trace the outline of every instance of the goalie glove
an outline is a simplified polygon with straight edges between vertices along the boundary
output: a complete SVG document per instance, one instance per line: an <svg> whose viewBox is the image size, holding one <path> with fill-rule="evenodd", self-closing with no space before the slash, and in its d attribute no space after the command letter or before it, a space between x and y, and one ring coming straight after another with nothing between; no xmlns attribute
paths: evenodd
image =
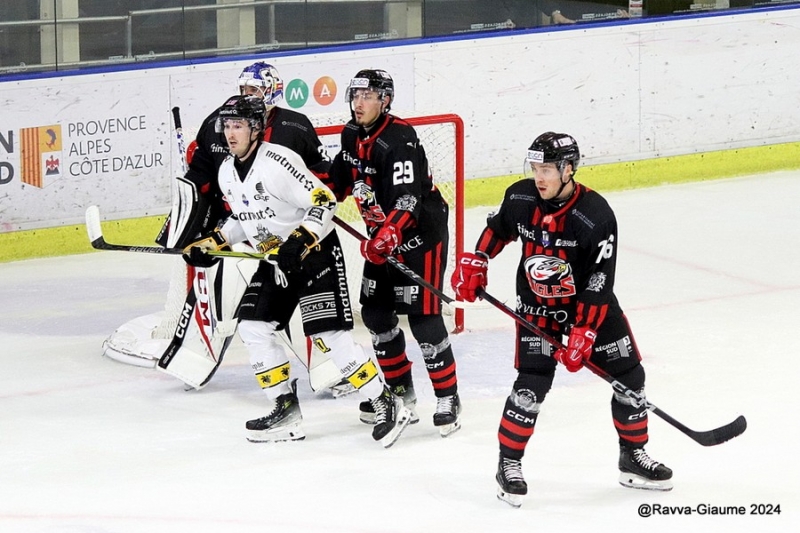
<svg viewBox="0 0 800 533"><path fill-rule="evenodd" d="M230 251L231 248L224 236L218 228L217 228L202 238L190 244L185 248L182 256L188 264L195 267L208 268L214 265L220 259L205 253L208 251Z"/></svg>
<svg viewBox="0 0 800 533"><path fill-rule="evenodd" d="M302 266L301 262L307 256L309 252L315 249L319 249L318 239L314 234L301 225L296 228L280 246L277 253L277 265L283 272L288 273L299 272Z"/></svg>

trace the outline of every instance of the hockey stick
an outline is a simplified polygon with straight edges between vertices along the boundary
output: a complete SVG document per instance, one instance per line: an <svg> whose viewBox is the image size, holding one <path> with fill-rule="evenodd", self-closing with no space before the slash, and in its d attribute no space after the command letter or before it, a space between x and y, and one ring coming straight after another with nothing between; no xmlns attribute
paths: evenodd
<svg viewBox="0 0 800 533"><path fill-rule="evenodd" d="M637 405L643 406L695 441L704 446L711 446L723 443L742 434L747 428L746 419L741 415L731 423L712 430L704 431L695 431L684 425L663 411L648 400L615 379L603 370L587 360L584 360L583 365L610 384L615 391L628 397ZM535 334L541 337L557 349L565 348L564 344L552 336L547 334L481 288L477 288L476 292L478 296L484 299Z"/></svg>
<svg viewBox="0 0 800 533"><path fill-rule="evenodd" d="M184 255L184 249L178 248L164 248L157 246L147 246L115 244L109 243L104 239L101 226L99 208L96 206L90 206L86 211L85 217L86 221L86 226L89 240L93 248L101 250L134 252L167 255ZM264 260L264 254L246 252L226 251L206 251L208 255L220 257L229 257Z"/></svg>
<svg viewBox="0 0 800 533"><path fill-rule="evenodd" d="M393 256L389 255L386 261L393 266L416 283L430 292L452 307L462 309L468 309L485 308L479 303L467 302L455 300L437 288ZM333 221L348 233L360 241L365 241L368 239L357 230L336 216L334 216Z"/></svg>
<svg viewBox="0 0 800 533"><path fill-rule="evenodd" d="M172 107L173 122L174 121L178 152L181 164L182 175L185 175L187 171L186 152L185 140L183 135L182 124L179 106Z"/></svg>

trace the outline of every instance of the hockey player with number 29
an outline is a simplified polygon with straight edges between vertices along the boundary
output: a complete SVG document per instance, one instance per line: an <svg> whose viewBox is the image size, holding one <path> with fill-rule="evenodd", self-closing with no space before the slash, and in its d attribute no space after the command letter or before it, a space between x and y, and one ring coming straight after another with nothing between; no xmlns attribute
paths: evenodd
<svg viewBox="0 0 800 533"><path fill-rule="evenodd" d="M504 407L498 433L500 456L497 474L498 498L516 507L520 506L528 488L522 474L521 461L536 424L542 404L552 385L557 361L571 372L577 372L588 359L644 398L645 373L639 352L624 314L613 291L618 240L616 217L605 199L573 178L580 160L579 148L573 136L561 133L547 132L535 138L527 153L524 179L508 187L498 212L491 214L473 252L461 254L451 281L456 294L467 301L475 301L478 289L486 288L488 261L499 254L509 242L519 239L523 244L516 276L517 306L516 311L552 337L568 336L566 347L555 351L544 339L518 326L515 365L518 374ZM647 409L626 396L615 392L611 399L611 413L619 441L619 482L625 487L656 490L671 490L672 470L649 457L643 448L648 441Z"/></svg>
<svg viewBox="0 0 800 533"><path fill-rule="evenodd" d="M410 420L410 412L384 384L375 365L352 338L353 316L348 294L343 253L332 221L337 203L331 191L309 171L297 154L281 146L261 141L267 123L264 102L258 97L242 95L229 98L220 109L216 129L224 133L230 153L220 167L218 177L219 188L232 213L221 225L188 247L184 257L192 266L207 267L219 260L205 251L230 249L232 244L246 241L264 256L244 293L238 312L239 334L248 352L257 381L273 404L273 409L266 416L247 422L248 439L255 442L303 439L305 435L300 425L302 418L287 355L276 339L276 332L284 329L299 304L304 332L322 352L328 354L342 374L373 407L378 418L372 436L386 448L392 445Z"/></svg>
<svg viewBox="0 0 800 533"><path fill-rule="evenodd" d="M373 348L387 382L412 410L417 404L403 330L398 327L398 314L406 314L412 334L419 344L437 401L433 422L443 438L459 430L461 405L457 390L456 363L441 313L441 301L435 295L423 290L387 262L390 255L436 286L443 283L448 244L448 206L433 183L424 149L411 125L389 113L394 97L394 82L386 71L375 69L363 69L352 79L346 93L352 117L341 134L342 151L333 159L328 184L340 199L352 194L357 203L370 238L362 243L361 252L365 259L360 300L362 319L372 335ZM374 414L368 401L360 404L360 420L366 423L374 423ZM419 421L415 412L411 423Z"/></svg>

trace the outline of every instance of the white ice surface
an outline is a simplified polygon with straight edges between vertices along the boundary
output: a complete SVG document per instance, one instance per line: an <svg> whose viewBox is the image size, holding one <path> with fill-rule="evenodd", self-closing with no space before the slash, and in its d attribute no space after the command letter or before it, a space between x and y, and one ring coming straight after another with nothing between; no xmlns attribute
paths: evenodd
<svg viewBox="0 0 800 533"><path fill-rule="evenodd" d="M238 338L213 381L201 392L184 392L179 381L157 371L123 365L100 356L100 344L121 322L162 308L172 263L167 257L111 252L0 264L0 532L381 532L726 531L797 531L799 499L798 341L800 328L800 173L785 173L606 194L618 217L620 242L616 291L645 357L648 397L659 407L693 429L707 430L746 415L749 429L740 437L717 447L704 448L651 414L649 453L675 470L673 492L655 493L625 489L617 484L617 440L610 417L608 384L585 371L572 375L559 370L522 464L530 492L519 511L495 500L496 433L503 404L513 380L512 321L493 308L467 314L467 332L453 337L464 409L462 430L446 440L439 437L431 422L435 401L416 345L410 345L421 418L389 451L376 444L357 416L358 397L335 399L314 395L298 369L306 441L255 445L244 439L244 421L265 414L266 402L256 385ZM744 507L745 516L637 516L640 504L695 508L699 505ZM491 263L489 293L512 302L516 243ZM466 245L470 250L490 208L469 210ZM752 504L780 505L781 515L750 515Z"/></svg>

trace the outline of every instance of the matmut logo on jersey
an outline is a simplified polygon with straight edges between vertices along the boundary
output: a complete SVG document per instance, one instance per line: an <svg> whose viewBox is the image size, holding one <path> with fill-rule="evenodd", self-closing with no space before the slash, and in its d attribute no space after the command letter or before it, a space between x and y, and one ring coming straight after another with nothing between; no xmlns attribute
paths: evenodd
<svg viewBox="0 0 800 533"><path fill-rule="evenodd" d="M527 258L524 263L527 278L532 291L539 296L547 298L558 298L576 295L575 282L571 267L568 263L557 257L552 256L536 255Z"/></svg>
<svg viewBox="0 0 800 533"><path fill-rule="evenodd" d="M39 188L43 188L62 176L62 134L60 125L50 125L25 128L20 129L20 152L21 182Z"/></svg>

